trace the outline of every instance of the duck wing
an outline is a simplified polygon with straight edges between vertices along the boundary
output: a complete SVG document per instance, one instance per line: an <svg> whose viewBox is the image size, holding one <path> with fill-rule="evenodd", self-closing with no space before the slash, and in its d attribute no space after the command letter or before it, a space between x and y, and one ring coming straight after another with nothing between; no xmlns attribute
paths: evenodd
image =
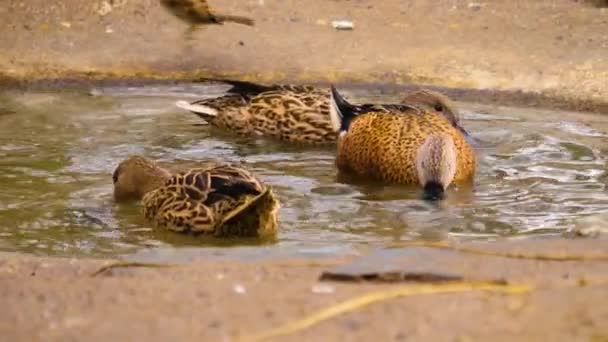
<svg viewBox="0 0 608 342"><path fill-rule="evenodd" d="M253 203L268 190L255 176L245 169L229 165L221 165L203 169L194 169L177 173L167 180L164 186L149 193L143 199L145 216L172 230L182 232L196 232L214 233L217 227L236 215Z"/></svg>
<svg viewBox="0 0 608 342"><path fill-rule="evenodd" d="M191 102L189 102L182 100L176 102L175 105L178 107L193 113L207 121L213 120L217 116L220 111L246 106L249 102L249 98L239 94L228 94L216 98L202 99Z"/></svg>
<svg viewBox="0 0 608 342"><path fill-rule="evenodd" d="M207 197L204 203L208 207L212 208L222 223L226 222L254 203L270 190L260 180L249 171L241 167L230 165L221 165L205 171L209 178L209 189Z"/></svg>
<svg viewBox="0 0 608 342"><path fill-rule="evenodd" d="M263 85L251 82L231 80L221 80L219 81L233 86L227 90L225 95L214 98L207 98L189 102L181 100L174 104L178 107L191 112L208 121L217 116L219 111L224 111L249 105L252 100L265 93L279 92L280 93L289 92L300 98L305 99L310 102L314 95L307 96L307 91L313 87L282 85Z"/></svg>

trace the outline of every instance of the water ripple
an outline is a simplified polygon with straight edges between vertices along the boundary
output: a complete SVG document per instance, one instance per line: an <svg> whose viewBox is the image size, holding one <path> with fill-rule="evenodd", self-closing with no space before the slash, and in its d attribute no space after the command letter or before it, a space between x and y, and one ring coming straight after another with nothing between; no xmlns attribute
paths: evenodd
<svg viewBox="0 0 608 342"><path fill-rule="evenodd" d="M278 243L257 248L258 253L338 253L358 246L379 245L401 240L458 238L490 240L498 236L533 236L558 234L571 228L586 217L608 212L607 121L596 117L576 121L576 113L538 113L526 110L474 105L464 111L464 125L479 142L477 149L479 165L474 185L450 187L447 200L439 203L421 201L419 188L338 179L333 148L304 149L258 138L238 137L199 125L198 117L175 109L173 103L179 98L218 94L224 89L216 85L100 89L91 98L57 94L42 105L32 96L32 105L24 105L19 114L0 120L0 249L64 255L120 255L148 251L178 251L213 246L250 245L255 243L240 240L230 241L183 236L156 229L144 220L137 204L113 204L111 173L121 160L132 154L144 154L175 170L220 162L240 163L251 169L274 188L281 202L280 221L282 229ZM369 95L376 100L385 95Z"/></svg>

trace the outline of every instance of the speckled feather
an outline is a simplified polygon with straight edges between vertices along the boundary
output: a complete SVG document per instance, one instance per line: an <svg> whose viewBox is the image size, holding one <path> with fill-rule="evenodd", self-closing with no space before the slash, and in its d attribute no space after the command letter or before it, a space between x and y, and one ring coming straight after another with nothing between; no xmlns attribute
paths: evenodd
<svg viewBox="0 0 608 342"><path fill-rule="evenodd" d="M206 106L217 110L217 115L213 116L200 112L192 111L214 126L232 131L242 135L256 135L269 137L290 142L308 144L323 144L336 142L336 134L333 130L329 118L329 91L309 86L283 85L275 86L261 86L256 90L231 90L227 95L213 99L208 99L192 102L192 104Z"/></svg>
<svg viewBox="0 0 608 342"><path fill-rule="evenodd" d="M352 107L356 114L351 121L342 122L341 134L338 144L336 162L339 169L343 171L352 172L384 181L406 184L415 184L419 183L416 165L416 155L420 147L430 135L443 132L450 135L453 139L457 154L457 164L454 182L461 182L471 179L475 171L475 159L474 152L462 133L444 116L434 111L430 111L414 106L376 105L361 105Z"/></svg>
<svg viewBox="0 0 608 342"><path fill-rule="evenodd" d="M270 188L264 185L260 180L247 170L239 167L227 165L222 165L204 169L193 169L175 174L167 180L165 184L157 189L146 194L143 199L144 213L147 218L173 231L211 234L217 236L256 236L269 235L276 232L277 227L276 212L278 204Z"/></svg>
<svg viewBox="0 0 608 342"><path fill-rule="evenodd" d="M329 107L329 90L310 86L292 85L278 85L266 86L248 82L232 81L225 81L233 86L226 95L213 99L207 99L195 101L190 104L206 106L216 111L217 115L208 115L201 111L185 106L180 106L200 116L212 125L235 132L242 135L259 135L279 139L283 141L313 145L334 144L337 139L337 135L330 122ZM446 97L439 93L423 89L405 95L402 99L402 105L413 105L431 111L436 111L450 120L455 127L468 136L465 130L460 126L458 114L450 100Z"/></svg>

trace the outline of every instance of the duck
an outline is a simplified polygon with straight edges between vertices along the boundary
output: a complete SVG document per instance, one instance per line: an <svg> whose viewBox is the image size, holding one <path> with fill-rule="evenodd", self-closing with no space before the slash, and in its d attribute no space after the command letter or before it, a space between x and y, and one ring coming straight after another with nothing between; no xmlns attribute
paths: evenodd
<svg viewBox="0 0 608 342"><path fill-rule="evenodd" d="M161 167L154 161L140 155L133 155L119 163L112 174L114 190L113 194L116 202L123 202L133 200L141 201L145 218L153 222L156 226L165 228L173 232L210 235L218 237L274 237L278 229L278 210L280 206L271 188L248 170L239 166L228 164L216 164L172 173Z"/></svg>
<svg viewBox="0 0 608 342"><path fill-rule="evenodd" d="M330 96L329 88L323 88L306 85L262 85L250 82L230 80L221 80L231 85L224 96L190 102L182 100L176 102L177 107L194 113L211 125L241 135L253 135L274 138L285 142L306 145L336 145L337 135L331 123L329 102ZM401 99L402 104L413 104L431 111L436 111L445 117L465 135L470 136L461 125L459 115L453 103L445 96L438 92L422 89L407 94Z"/></svg>
<svg viewBox="0 0 608 342"><path fill-rule="evenodd" d="M208 0L160 0L161 5L176 17L190 24L193 28L201 24L212 24L221 25L227 22L235 23L248 26L254 26L254 20L250 18L242 16L218 14L212 12L207 1Z"/></svg>
<svg viewBox="0 0 608 342"><path fill-rule="evenodd" d="M176 106L194 113L213 126L242 135L271 137L282 141L307 145L321 145L335 143L336 137L329 119L329 90L306 85L272 85L268 86L242 81L224 81L232 86L225 95L217 98L199 100L189 103L185 101L177 101Z"/></svg>
<svg viewBox="0 0 608 342"><path fill-rule="evenodd" d="M330 114L333 128L338 134L336 165L340 172L354 174L388 183L417 184L422 187L424 199L437 200L445 198L446 189L453 183L466 183L473 179L476 166L476 160L473 148L461 130L453 124L450 119L434 110L429 110L428 106L419 106L411 104L365 104L355 105L350 103L339 93L335 87L331 85Z"/></svg>

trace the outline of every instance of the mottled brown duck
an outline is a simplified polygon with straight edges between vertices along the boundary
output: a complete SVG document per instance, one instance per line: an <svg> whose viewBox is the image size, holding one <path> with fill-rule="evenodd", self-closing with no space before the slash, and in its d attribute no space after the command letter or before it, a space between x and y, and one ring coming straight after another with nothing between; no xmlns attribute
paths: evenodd
<svg viewBox="0 0 608 342"><path fill-rule="evenodd" d="M160 167L153 161L141 156L132 156L119 164L113 173L114 197L116 201L142 200L144 215L158 226L182 233L206 234L221 237L253 237L274 236L278 230L277 215L279 204L270 187L245 168L231 165L218 165L172 173Z"/></svg>

